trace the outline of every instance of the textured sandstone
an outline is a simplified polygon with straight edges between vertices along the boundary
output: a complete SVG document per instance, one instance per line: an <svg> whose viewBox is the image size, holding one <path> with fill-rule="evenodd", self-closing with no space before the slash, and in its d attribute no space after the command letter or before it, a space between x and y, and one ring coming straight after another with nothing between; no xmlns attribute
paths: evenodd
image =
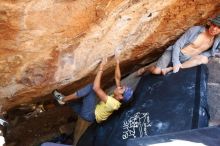
<svg viewBox="0 0 220 146"><path fill-rule="evenodd" d="M122 49L121 59L123 71L125 72L134 68L135 64L145 59L144 63L149 63L157 58L169 43L173 41L190 26L197 24L205 24L207 18L212 15L219 12L220 4L219 0L187 0L183 1L179 0L158 0L156 1L148 0L53 0L0 0L0 103L4 109L8 109L25 102L30 102L35 100L42 99L54 89L71 88L75 89L83 85L92 80L97 66L101 58L114 55L114 49ZM106 68L108 68L106 77L110 77L113 69L114 61L111 59Z"/></svg>

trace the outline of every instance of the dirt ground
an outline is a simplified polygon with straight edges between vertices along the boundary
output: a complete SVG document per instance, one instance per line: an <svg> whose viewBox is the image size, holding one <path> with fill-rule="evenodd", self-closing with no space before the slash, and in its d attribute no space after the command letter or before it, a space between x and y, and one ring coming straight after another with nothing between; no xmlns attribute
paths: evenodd
<svg viewBox="0 0 220 146"><path fill-rule="evenodd" d="M52 104L44 106L42 109L42 105L23 105L9 112L8 113L7 117L9 124L7 131L6 141L7 145L8 146L37 146L41 144L43 142L53 139L56 137L60 136L61 134L59 130L60 126L76 121L76 116L71 109L67 106L57 106L52 103ZM33 111L33 107L35 107L34 109Z"/></svg>

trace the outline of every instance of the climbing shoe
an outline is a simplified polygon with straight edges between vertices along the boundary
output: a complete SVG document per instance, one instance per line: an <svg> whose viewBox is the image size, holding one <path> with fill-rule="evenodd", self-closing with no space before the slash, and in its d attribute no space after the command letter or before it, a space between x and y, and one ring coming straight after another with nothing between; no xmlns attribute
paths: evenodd
<svg viewBox="0 0 220 146"><path fill-rule="evenodd" d="M61 93L56 90L55 89L52 93L53 97L57 100L58 103L62 105L66 103L64 102L63 99L65 96Z"/></svg>

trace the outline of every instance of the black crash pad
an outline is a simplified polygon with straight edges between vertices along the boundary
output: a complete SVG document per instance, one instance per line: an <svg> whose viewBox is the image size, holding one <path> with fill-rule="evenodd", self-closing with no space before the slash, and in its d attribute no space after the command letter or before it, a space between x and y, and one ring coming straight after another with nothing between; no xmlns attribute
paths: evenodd
<svg viewBox="0 0 220 146"><path fill-rule="evenodd" d="M220 126L216 126L214 127L209 127L198 129L188 130L180 132L173 133L156 136L150 136L141 138L131 139L127 141L127 146L171 146L184 146L219 146L220 144Z"/></svg>
<svg viewBox="0 0 220 146"><path fill-rule="evenodd" d="M154 75L150 74L143 76L139 82L134 93L134 100L130 105L122 108L114 113L104 122L100 124L95 123L90 126L78 142L77 146L125 146L128 139L132 139L140 137L164 134L202 127L206 127L208 123L207 88L208 68L204 65L193 68L182 70L177 73L170 73L165 76Z"/></svg>

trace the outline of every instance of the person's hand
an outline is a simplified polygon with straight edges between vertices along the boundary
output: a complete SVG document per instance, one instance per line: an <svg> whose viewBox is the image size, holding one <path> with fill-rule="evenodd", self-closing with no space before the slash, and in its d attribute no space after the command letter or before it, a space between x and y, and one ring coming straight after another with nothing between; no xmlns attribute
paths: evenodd
<svg viewBox="0 0 220 146"><path fill-rule="evenodd" d="M116 48L114 52L115 57L116 61L119 60L120 55L122 51L122 47L120 46Z"/></svg>
<svg viewBox="0 0 220 146"><path fill-rule="evenodd" d="M105 65L108 61L107 58L103 58L100 64L99 70L103 70L103 69Z"/></svg>
<svg viewBox="0 0 220 146"><path fill-rule="evenodd" d="M117 57L115 56L116 65L117 64L121 63L120 62L120 61L119 57Z"/></svg>
<svg viewBox="0 0 220 146"><path fill-rule="evenodd" d="M181 67L182 69L182 64L178 64L174 66L173 67L173 73L177 73L178 72Z"/></svg>

